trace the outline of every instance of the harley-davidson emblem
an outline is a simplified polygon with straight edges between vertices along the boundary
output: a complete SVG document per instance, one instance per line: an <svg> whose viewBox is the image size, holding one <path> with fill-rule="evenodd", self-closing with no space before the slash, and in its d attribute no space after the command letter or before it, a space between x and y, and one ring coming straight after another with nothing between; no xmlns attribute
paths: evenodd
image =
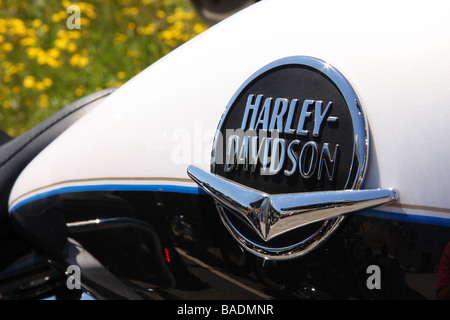
<svg viewBox="0 0 450 320"><path fill-rule="evenodd" d="M225 171L228 172L242 165L243 170L248 170L249 164L258 164L258 154L263 161L261 165L261 174L277 174L285 165L286 153L291 166L290 170L285 169L283 173L289 176L293 174L298 166L299 173L305 178L310 178L318 166L318 177L320 181L324 162L325 163L329 179L333 180L339 153L339 143L334 146L333 157L330 151L329 143L324 143L320 146L313 140L303 142L294 136L305 136L320 137L324 121L334 123L338 121L338 117L329 115L333 105L331 100L323 109L323 101L304 100L300 108L298 99L277 98L267 97L262 104L263 94L250 94L248 97L242 122L240 134L229 135L227 141ZM289 134L295 137L288 143L286 139L262 137L259 142L255 133L258 129L273 134ZM311 133L305 128L309 117L312 117L313 127ZM268 164L264 163L264 159L272 159L277 156L277 162L272 161L267 171ZM298 114L296 129L292 128L294 114ZM288 117L285 124L283 118L286 113ZM298 155L294 150L297 146L300 150ZM249 150L254 150L256 147L256 151L253 155ZM271 153L269 157L268 153L271 146ZM247 129L248 135L244 134ZM257 167L253 166L252 171Z"/></svg>
<svg viewBox="0 0 450 320"><path fill-rule="evenodd" d="M368 156L368 129L364 113L354 90L340 72L321 60L309 57L289 57L271 63L254 74L243 84L230 101L217 129L212 152L211 174L190 166L187 174L216 200L218 210L226 227L241 245L258 256L271 259L284 259L299 256L318 246L337 229L348 213L394 201L395 191L391 189L379 190L358 190L364 178Z"/></svg>

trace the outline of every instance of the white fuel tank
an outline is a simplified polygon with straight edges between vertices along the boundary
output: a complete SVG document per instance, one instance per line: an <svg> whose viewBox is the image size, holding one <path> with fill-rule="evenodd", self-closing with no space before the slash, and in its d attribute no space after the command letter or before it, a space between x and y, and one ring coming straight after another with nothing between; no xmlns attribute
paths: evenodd
<svg viewBox="0 0 450 320"><path fill-rule="evenodd" d="M10 195L10 211L29 201L68 190L123 187L196 193L201 192L185 171L191 163L209 172L212 143L218 124L227 105L239 87L258 69L278 59L293 56L313 57L327 62L342 73L354 89L366 114L370 130L370 148L364 188L395 188L399 193L399 201L376 210L380 216L394 215L413 220L437 219L447 225L450 218L450 171L448 163L450 149L447 144L450 132L447 120L450 116L450 22L445 1L421 3L413 1L332 1L264 0L217 24L152 65L118 89L97 107L67 130L31 162L18 178Z"/></svg>

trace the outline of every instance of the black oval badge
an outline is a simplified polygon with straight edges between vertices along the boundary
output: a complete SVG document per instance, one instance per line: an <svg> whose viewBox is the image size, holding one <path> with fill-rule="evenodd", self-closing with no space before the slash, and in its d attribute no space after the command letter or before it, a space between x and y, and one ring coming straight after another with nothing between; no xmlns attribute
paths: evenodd
<svg viewBox="0 0 450 320"><path fill-rule="evenodd" d="M341 73L324 61L312 57L296 56L281 59L267 65L251 76L238 90L230 101L219 124L213 145L211 172L232 182L269 195L284 195L304 193L359 189L364 177L368 155L368 129L366 119L354 90ZM266 257L286 258L300 255L318 245L336 229L344 217L338 217L306 225L270 238L271 231L279 225L277 212L268 212L269 217L262 217L259 209L247 214L236 214L218 203L218 209L228 230L253 253ZM289 208L283 208L283 204L277 203L283 212L289 212ZM261 206L272 207L270 203ZM253 204L256 209L260 204ZM284 213L283 217L290 216Z"/></svg>

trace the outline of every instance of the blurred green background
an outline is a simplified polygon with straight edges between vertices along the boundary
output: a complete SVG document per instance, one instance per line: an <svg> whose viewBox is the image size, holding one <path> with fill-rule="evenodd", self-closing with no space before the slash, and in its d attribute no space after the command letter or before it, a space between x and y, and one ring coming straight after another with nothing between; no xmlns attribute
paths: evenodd
<svg viewBox="0 0 450 320"><path fill-rule="evenodd" d="M0 0L0 128L12 136L17 136L44 120L63 107L83 96L105 88L118 87L164 55L205 30L207 26L196 13L189 0L88 0L84 1L50 0L19 1L14 0ZM80 10L80 29L68 29L66 22L74 13L67 13L67 8L74 3Z"/></svg>

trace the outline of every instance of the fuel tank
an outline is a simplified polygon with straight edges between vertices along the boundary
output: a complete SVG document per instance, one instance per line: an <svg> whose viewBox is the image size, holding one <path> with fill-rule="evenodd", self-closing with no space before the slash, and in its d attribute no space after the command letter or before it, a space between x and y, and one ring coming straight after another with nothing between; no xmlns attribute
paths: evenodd
<svg viewBox="0 0 450 320"><path fill-rule="evenodd" d="M444 141L449 136L450 68L450 24L443 1L419 6L409 1L323 1L265 0L253 5L219 23L156 62L107 97L99 105L67 129L27 166L15 183L9 199L9 214L19 231L48 262L63 273L72 264L80 267L83 290L100 299L351 299L435 299L443 284L440 265L446 244L450 241L450 172L447 165L450 149ZM284 148L284 163L268 166L277 175L270 176L237 160L250 149L235 149L235 162L216 167L218 132L248 128L264 130L281 129L280 139L270 138ZM345 195L371 190L393 190L386 201L345 211L355 200L329 200L325 194L348 191ZM254 191L261 192L261 203L244 205L236 199ZM304 193L322 192L306 207ZM313 207L306 224L294 219ZM187 173L191 165L198 169L204 180ZM295 194L300 201L288 207ZM317 218L326 207L331 213ZM295 251L282 249L294 243ZM348 161L346 173L339 169ZM225 185L229 185L234 193L227 193ZM295 225L283 226L282 219Z"/></svg>

